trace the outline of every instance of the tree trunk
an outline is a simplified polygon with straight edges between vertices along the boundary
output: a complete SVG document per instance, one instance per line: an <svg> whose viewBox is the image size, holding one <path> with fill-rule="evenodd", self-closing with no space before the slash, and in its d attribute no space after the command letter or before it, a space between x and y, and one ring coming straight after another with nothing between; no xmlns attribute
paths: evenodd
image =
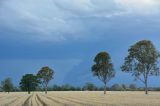
<svg viewBox="0 0 160 106"><path fill-rule="evenodd" d="M45 94L47 94L47 85L46 83L45 90Z"/></svg>
<svg viewBox="0 0 160 106"><path fill-rule="evenodd" d="M146 78L145 80L145 93L147 96L148 92L148 82Z"/></svg>
<svg viewBox="0 0 160 106"><path fill-rule="evenodd" d="M106 84L105 82L104 89L104 94L106 94Z"/></svg>
<svg viewBox="0 0 160 106"><path fill-rule="evenodd" d="M28 91L28 94L30 94L30 91Z"/></svg>
<svg viewBox="0 0 160 106"><path fill-rule="evenodd" d="M30 94L30 88L29 87L27 88L28 94Z"/></svg>

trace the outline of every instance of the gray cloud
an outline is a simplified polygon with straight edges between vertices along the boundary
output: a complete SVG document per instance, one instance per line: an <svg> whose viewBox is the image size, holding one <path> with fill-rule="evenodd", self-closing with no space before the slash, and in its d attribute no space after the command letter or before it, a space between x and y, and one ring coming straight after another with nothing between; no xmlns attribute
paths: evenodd
<svg viewBox="0 0 160 106"><path fill-rule="evenodd" d="M51 41L56 42L63 41L69 39L85 39L91 35L87 35L87 31L89 31L90 27L93 27L93 25L99 27L98 25L103 26L107 28L111 28L114 23L113 19L114 20L118 20L119 17L123 17L124 19L130 15L138 15L136 14L142 15L159 14L159 10L160 2L157 0L140 0L142 1L134 0L68 0L22 0L9 0L1 2L0 13L0 23L1 23L0 27L5 27L9 28L13 30L19 31L28 34L20 35L29 38L27 37L34 39L32 40L45 41ZM99 25L102 24L102 19L106 22L107 21L111 24L105 25ZM98 24L93 24L91 23L96 23Z"/></svg>

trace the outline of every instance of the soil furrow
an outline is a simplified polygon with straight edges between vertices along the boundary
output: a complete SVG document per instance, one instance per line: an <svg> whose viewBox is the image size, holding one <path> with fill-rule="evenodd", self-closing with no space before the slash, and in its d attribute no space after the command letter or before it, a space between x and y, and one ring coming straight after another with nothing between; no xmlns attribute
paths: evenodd
<svg viewBox="0 0 160 106"><path fill-rule="evenodd" d="M5 106L9 106L11 104L15 102L20 98L22 98L20 97L22 96L18 97L6 104L5 105Z"/></svg>
<svg viewBox="0 0 160 106"><path fill-rule="evenodd" d="M40 103L44 106L49 106L38 96L40 95L36 94L37 100L41 102Z"/></svg>
<svg viewBox="0 0 160 106"><path fill-rule="evenodd" d="M29 101L33 95L34 94L31 95L27 98L22 106L29 106Z"/></svg>

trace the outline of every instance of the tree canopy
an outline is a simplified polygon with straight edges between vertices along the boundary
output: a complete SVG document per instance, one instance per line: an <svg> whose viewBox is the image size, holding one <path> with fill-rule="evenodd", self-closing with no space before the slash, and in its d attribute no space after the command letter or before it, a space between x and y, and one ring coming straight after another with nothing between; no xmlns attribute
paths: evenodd
<svg viewBox="0 0 160 106"><path fill-rule="evenodd" d="M44 87L45 88L45 92L47 95L47 90L48 84L51 79L53 79L54 74L54 70L50 68L47 66L46 67L42 67L37 74L37 76L39 79L41 83Z"/></svg>
<svg viewBox="0 0 160 106"><path fill-rule="evenodd" d="M94 60L95 63L92 67L92 71L93 75L98 77L104 84L105 85L104 88L104 94L106 94L106 85L109 80L115 76L115 73L113 65L111 61L111 59L110 55L106 52L101 52L97 54Z"/></svg>
<svg viewBox="0 0 160 106"><path fill-rule="evenodd" d="M9 93L9 92L13 90L13 86L11 78L7 78L1 82L2 90Z"/></svg>
<svg viewBox="0 0 160 106"><path fill-rule="evenodd" d="M159 56L159 54L155 47L152 43L152 42L147 40L143 40L138 42L137 43L130 47L129 51L128 49L129 54L128 55L125 59L125 61L121 68L123 72L127 72L132 74L132 76L135 76L135 79L139 79L141 81L145 84L145 91L147 95L148 93L148 89L147 85L148 83L148 79L149 75L158 75L159 73L159 69L157 65Z"/></svg>
<svg viewBox="0 0 160 106"><path fill-rule="evenodd" d="M23 76L20 82L20 88L24 91L28 91L29 95L31 90L32 91L36 90L37 85L38 87L39 81L37 78L38 77L32 74L27 74Z"/></svg>

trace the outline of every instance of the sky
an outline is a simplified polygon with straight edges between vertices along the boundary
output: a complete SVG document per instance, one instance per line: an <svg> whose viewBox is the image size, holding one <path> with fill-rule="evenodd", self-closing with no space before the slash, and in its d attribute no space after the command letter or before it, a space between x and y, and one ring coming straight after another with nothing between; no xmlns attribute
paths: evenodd
<svg viewBox="0 0 160 106"><path fill-rule="evenodd" d="M160 51L160 31L159 33L160 25L160 0L0 0L0 81L10 76L17 87L21 78L25 74L31 73L35 74L44 66L48 66L54 69L55 73L54 79L49 84L51 85L56 84L60 85L65 84L70 84L76 86L83 86L87 82L91 82L98 86L102 86L104 84L91 74L91 68L94 58L98 52L105 51L110 54L113 62L116 73L116 77L111 80L107 85L110 86L115 83L126 84L136 83L139 87L144 85L139 81L135 82L133 77L129 74L121 72L120 66L124 63L124 57L126 57L128 53L127 52L130 46L139 41L144 39L152 41L156 48ZM149 86L153 86L155 87L160 86L160 77L149 77Z"/></svg>

